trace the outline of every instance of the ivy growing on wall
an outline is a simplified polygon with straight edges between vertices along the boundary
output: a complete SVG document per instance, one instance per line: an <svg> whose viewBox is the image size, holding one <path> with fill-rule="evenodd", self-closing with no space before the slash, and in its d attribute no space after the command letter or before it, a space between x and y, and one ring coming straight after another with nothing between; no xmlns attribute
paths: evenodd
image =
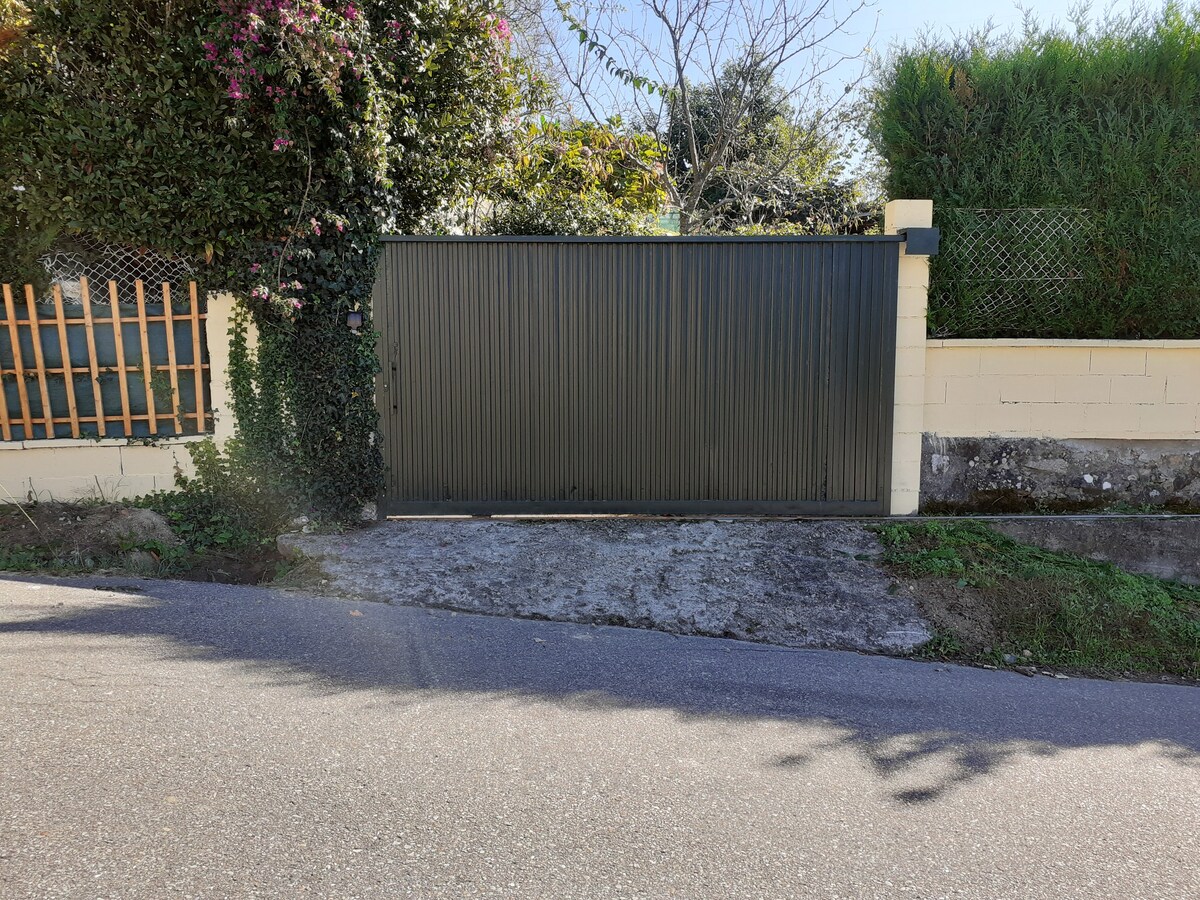
<svg viewBox="0 0 1200 900"><path fill-rule="evenodd" d="M235 342L234 396L240 445L289 483L309 506L324 516L349 517L376 494L382 472L372 394L376 368L369 310L381 231L415 231L444 199L478 177L478 168L502 151L514 127L520 70L509 54L507 25L486 0L228 0L214 5L196 0L113 0L31 0L17 17L19 33L0 55L0 143L19 152L0 154L0 261L6 281L27 277L32 260L62 236L80 232L107 241L202 259L207 289L232 289L260 334L255 350ZM363 312L363 328L348 328L347 313Z"/></svg>

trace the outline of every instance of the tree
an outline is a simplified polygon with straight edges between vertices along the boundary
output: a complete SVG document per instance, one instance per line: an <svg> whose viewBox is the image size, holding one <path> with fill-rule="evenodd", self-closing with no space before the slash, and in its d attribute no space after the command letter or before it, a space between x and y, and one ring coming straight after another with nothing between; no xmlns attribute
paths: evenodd
<svg viewBox="0 0 1200 900"><path fill-rule="evenodd" d="M833 38L847 35L849 25L871 2L855 0L839 5L827 0L637 0L628 10L611 0L552 0L566 28L558 28L544 15L543 29L567 102L598 121L615 112L644 125L664 145L676 151L675 162L662 170L667 199L680 210L680 227L684 234L704 226L706 194L736 158L738 143L756 121L787 107L789 124L796 134L827 134L836 127L835 116L842 99L821 96L821 78L839 66L862 58L866 41L846 53L835 48ZM797 153L810 141L791 141Z"/></svg>
<svg viewBox="0 0 1200 900"><path fill-rule="evenodd" d="M645 135L624 135L612 126L583 122L562 123L544 118L529 122L520 130L508 154L496 157L472 192L464 227L471 233L549 235L603 235L652 232L664 198L661 184L651 173L661 157L657 142Z"/></svg>
<svg viewBox="0 0 1200 900"><path fill-rule="evenodd" d="M798 123L790 102L775 78L753 60L734 60L726 64L717 83L691 86L691 126L683 119L682 104L669 104L667 164L671 178L686 194L694 175L689 141L694 137L701 157L711 155L720 138L724 116L720 107L736 83L744 78L754 83L758 101L748 107L725 152L725 160L715 169L701 196L692 224L705 230L726 231L741 227L766 225L788 220L793 198L834 182L844 170L842 148L834 137L813 123Z"/></svg>

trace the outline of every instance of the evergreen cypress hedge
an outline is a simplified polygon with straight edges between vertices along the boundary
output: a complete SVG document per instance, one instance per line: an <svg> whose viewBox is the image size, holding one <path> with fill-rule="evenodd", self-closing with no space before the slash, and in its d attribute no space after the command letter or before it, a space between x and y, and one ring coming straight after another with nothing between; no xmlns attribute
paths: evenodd
<svg viewBox="0 0 1200 900"><path fill-rule="evenodd" d="M931 42L898 51L879 75L873 99L872 140L887 164L886 191L892 197L932 198L943 235L943 254L934 261L931 276L930 332L945 335L1089 338L1200 338L1200 6L1185 10L1173 4L1157 15L1142 15L1072 32L1027 29L1025 35L996 42L979 37L950 43ZM963 209L1053 208L1051 238L1040 245L1050 255L1040 272L1069 272L1071 279L1057 285L1019 277L1019 263L1038 243L1013 233L1004 216L979 219ZM999 249L989 257L967 235L973 224ZM982 263L998 270L990 284L970 277L969 268ZM1084 224L1064 232L1061 223L1074 215Z"/></svg>

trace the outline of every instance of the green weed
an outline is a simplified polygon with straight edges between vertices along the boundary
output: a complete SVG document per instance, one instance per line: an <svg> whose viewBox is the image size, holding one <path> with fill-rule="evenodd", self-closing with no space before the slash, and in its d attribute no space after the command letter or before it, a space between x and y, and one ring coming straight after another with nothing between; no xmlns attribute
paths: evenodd
<svg viewBox="0 0 1200 900"><path fill-rule="evenodd" d="M885 561L904 577L952 580L965 604L978 604L995 627L990 653L1031 651L1030 663L1101 673L1165 673L1200 679L1200 589L1124 571L1116 566L1025 545L997 533L978 522L915 522L886 524L877 529L885 548ZM932 649L953 656L982 654L982 648L956 649L948 636Z"/></svg>

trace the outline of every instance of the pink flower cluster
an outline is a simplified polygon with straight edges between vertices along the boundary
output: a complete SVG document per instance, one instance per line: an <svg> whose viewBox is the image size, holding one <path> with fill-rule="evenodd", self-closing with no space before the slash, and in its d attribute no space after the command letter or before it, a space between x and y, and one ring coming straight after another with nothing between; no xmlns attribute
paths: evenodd
<svg viewBox="0 0 1200 900"><path fill-rule="evenodd" d="M250 292L251 298L265 303L272 303L283 312L297 311L303 307L304 302L297 297L287 296L288 292L303 290L302 284L297 279L290 282L279 282L279 290L274 292L265 285L258 285L252 288ZM255 273L262 267L258 264L254 264L251 268L251 272Z"/></svg>
<svg viewBox="0 0 1200 900"><path fill-rule="evenodd" d="M367 23L358 7L349 1L339 8L327 0L220 0L219 8L223 16L210 38L202 44L205 58L227 80L226 95L232 100L251 101L263 94L276 110L275 117L284 115L278 108L286 98L299 96L296 87L270 83L266 70L306 70L322 90L338 94L343 71L348 68L355 77L361 78L364 72L361 66L371 58L365 53L356 54L352 47L360 45ZM293 144L286 135L274 140L273 149L280 152ZM283 62L283 66L264 66L267 59Z"/></svg>
<svg viewBox="0 0 1200 900"><path fill-rule="evenodd" d="M511 39L511 28L506 19L498 17L489 13L485 18L485 26L488 36L493 40L499 43L508 43Z"/></svg>

